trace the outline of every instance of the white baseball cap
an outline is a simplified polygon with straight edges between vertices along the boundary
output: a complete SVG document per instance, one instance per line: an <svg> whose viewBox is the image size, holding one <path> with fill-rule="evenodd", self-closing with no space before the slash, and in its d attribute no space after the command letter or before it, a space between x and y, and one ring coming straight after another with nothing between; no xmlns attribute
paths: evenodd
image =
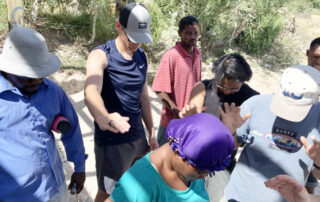
<svg viewBox="0 0 320 202"><path fill-rule="evenodd" d="M294 122L299 122L303 120L308 114L313 104L317 103L319 99L320 72L312 67L303 65L297 65L289 67L285 70L281 78L280 85L273 97L270 106L271 111L278 116L286 120Z"/></svg>
<svg viewBox="0 0 320 202"><path fill-rule="evenodd" d="M44 38L41 34L34 30L29 28L19 27L14 27L9 33L5 40L2 53L0 56L0 70L12 74L32 78L43 78L59 70L61 63L58 57L53 54L48 52L47 44Z"/></svg>
<svg viewBox="0 0 320 202"><path fill-rule="evenodd" d="M124 28L128 37L132 42L137 43L152 43L152 38L150 30L150 15L146 8L141 4L134 2L127 4L120 12L119 22Z"/></svg>

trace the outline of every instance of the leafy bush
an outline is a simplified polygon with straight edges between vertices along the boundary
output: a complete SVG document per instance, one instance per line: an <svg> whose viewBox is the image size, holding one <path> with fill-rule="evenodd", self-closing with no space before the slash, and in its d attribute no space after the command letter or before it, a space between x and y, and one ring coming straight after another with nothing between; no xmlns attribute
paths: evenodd
<svg viewBox="0 0 320 202"><path fill-rule="evenodd" d="M82 13L81 15L76 15L67 13L55 14L46 13L42 13L38 23L38 29L50 29L59 30L63 31L68 34L68 35L71 40L76 38L79 37L83 38L87 40L90 38L92 22L92 16L86 13Z"/></svg>
<svg viewBox="0 0 320 202"><path fill-rule="evenodd" d="M110 0L100 0L96 2L99 8L99 12L97 17L96 28L96 37L95 41L99 43L102 43L112 39L116 37L117 36L117 32L115 28L115 22L118 17L119 13L115 4Z"/></svg>
<svg viewBox="0 0 320 202"><path fill-rule="evenodd" d="M245 31L244 29L244 34L240 39L240 45L250 53L258 55L263 53L271 47L272 43L279 33L280 32L283 25L283 20L277 16L270 14L271 15L259 16L260 17L254 19L247 25Z"/></svg>
<svg viewBox="0 0 320 202"><path fill-rule="evenodd" d="M274 40L280 32L283 26L283 19L279 13L280 8L283 6L284 1L278 0L271 1L259 0L255 0L250 3L254 3L254 7L250 10L248 14L252 16L247 23L243 31L243 35L239 39L239 45L250 53L258 55L264 53L271 47ZM244 13L248 13L245 11L244 9Z"/></svg>
<svg viewBox="0 0 320 202"><path fill-rule="evenodd" d="M314 8L320 9L320 0L309 0L312 4Z"/></svg>
<svg viewBox="0 0 320 202"><path fill-rule="evenodd" d="M6 1L0 1L0 33L5 33L7 29L8 25L8 21L6 20L8 19L7 14L7 8Z"/></svg>

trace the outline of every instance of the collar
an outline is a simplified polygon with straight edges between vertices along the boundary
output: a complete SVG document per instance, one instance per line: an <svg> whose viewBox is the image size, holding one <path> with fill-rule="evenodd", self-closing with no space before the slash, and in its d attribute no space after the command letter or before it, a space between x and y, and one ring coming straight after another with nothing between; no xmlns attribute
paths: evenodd
<svg viewBox="0 0 320 202"><path fill-rule="evenodd" d="M3 75L0 71L0 94L6 91L15 91L15 89L18 89L12 85Z"/></svg>
<svg viewBox="0 0 320 202"><path fill-rule="evenodd" d="M183 47L181 44L181 42L176 42L177 49L179 52L180 53L184 56L182 57L193 57L191 56L187 53L187 52ZM200 52L196 46L194 49L194 53L193 58L195 58L199 56L200 54Z"/></svg>

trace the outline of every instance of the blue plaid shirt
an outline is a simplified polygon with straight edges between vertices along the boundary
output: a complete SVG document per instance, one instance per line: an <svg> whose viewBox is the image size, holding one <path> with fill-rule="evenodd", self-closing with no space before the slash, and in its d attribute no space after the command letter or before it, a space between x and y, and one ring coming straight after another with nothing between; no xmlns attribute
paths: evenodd
<svg viewBox="0 0 320 202"><path fill-rule="evenodd" d="M51 126L55 116L59 114L65 116L70 122L72 127L68 133L61 135L61 139L64 145L68 160L74 163L74 168L75 172L85 172L85 161L87 157L84 149L82 137L76 112L62 88L48 79L44 79L37 92L30 97L24 95L15 87L10 84L0 72L0 201L12 202L20 201L29 202L47 201L58 192L58 188L64 183L65 179L62 164L55 143L54 135L51 131Z"/></svg>

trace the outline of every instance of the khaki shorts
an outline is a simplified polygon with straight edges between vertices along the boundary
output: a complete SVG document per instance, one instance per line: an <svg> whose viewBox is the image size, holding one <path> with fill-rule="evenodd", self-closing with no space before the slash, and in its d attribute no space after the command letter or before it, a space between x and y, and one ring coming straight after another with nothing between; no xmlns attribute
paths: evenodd
<svg viewBox="0 0 320 202"><path fill-rule="evenodd" d="M124 172L132 166L135 161L144 156L147 152L149 148L147 141L145 136L144 136L132 142L122 144L112 145L98 146L96 143L94 149L95 153L96 165L96 171L99 190L100 189L108 194L111 194L115 184L120 178Z"/></svg>

